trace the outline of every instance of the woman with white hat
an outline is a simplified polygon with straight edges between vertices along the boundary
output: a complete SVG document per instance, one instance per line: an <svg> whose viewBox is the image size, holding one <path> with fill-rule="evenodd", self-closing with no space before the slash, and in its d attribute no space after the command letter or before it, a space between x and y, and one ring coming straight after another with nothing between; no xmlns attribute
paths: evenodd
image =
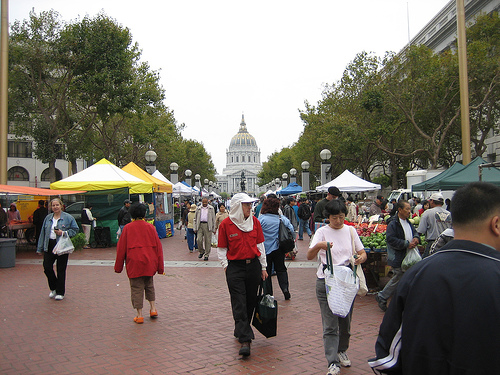
<svg viewBox="0 0 500 375"><path fill-rule="evenodd" d="M233 316L235 323L234 335L241 344L239 354L246 357L250 355L250 345L254 335L251 325L252 316L257 300L257 294L260 283L268 277L266 270L267 264L264 243L264 235L259 220L252 215L252 203L258 200L243 193L238 193L231 199L231 209L229 213L229 217L223 220L219 227L218 246L218 257L225 271L227 283L230 295Z"/></svg>

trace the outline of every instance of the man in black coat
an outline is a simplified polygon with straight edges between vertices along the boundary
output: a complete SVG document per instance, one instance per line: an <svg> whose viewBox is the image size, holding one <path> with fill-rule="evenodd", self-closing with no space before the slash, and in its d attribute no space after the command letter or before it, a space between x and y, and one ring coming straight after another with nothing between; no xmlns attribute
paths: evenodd
<svg viewBox="0 0 500 375"><path fill-rule="evenodd" d="M48 210L46 206L45 208L45 201L43 200L39 200L38 203L38 208L34 211L33 216L33 224L35 225L36 235L36 242L38 245L38 239L40 235L45 217L48 215Z"/></svg>
<svg viewBox="0 0 500 375"><path fill-rule="evenodd" d="M500 187L484 182L475 182L466 185L456 191L452 199L451 211L455 237L437 252L414 265L404 273L382 322L375 347L376 358L368 362L371 367L381 373L410 375L497 374L500 368L500 357L497 352L500 345L500 253Z"/></svg>
<svg viewBox="0 0 500 375"><path fill-rule="evenodd" d="M382 291L376 295L376 299L381 310L386 312L387 308L387 301L393 294L403 274L401 267L402 262L406 254L407 249L415 248L419 243L419 236L415 228L408 220L411 215L411 205L405 200L400 200L397 204L397 215L389 224L386 231L387 251L388 256L387 263L392 267L393 275Z"/></svg>

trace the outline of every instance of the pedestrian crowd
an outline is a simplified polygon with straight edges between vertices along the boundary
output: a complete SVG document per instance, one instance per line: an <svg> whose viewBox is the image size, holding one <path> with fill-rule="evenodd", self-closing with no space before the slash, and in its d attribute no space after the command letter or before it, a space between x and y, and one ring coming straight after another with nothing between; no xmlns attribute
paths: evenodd
<svg viewBox="0 0 500 375"><path fill-rule="evenodd" d="M246 357L251 356L251 343L255 337L252 327L252 318L259 298L258 289L263 286L273 296L271 277L275 274L284 300L290 302L293 288L299 288L289 278L285 262L289 253L284 250L280 237L281 227L285 227L303 241L305 231L310 239L307 254L309 260L317 259L316 294L321 314L323 343L328 375L340 374L341 368L352 366L348 354L353 303L345 316L333 312L329 301L328 264L353 270L367 261L368 255L355 229L348 223L360 220L360 215L388 215L387 239L387 262L392 271L392 278L375 296L378 305L385 314L375 346L375 357L368 362L375 372L391 374L459 374L496 373L500 367L500 360L496 353L500 340L500 327L495 320L500 314L500 188L488 183L476 182L457 189L451 201L446 202L441 193L434 193L425 201L418 198L388 202L379 195L370 207L358 207L350 195L345 199L338 188L330 187L325 198L312 203L307 199L286 198L282 202L273 194L257 199L242 193L235 194L229 202L213 202L204 197L198 205L184 201L180 224L184 228L189 252L197 250L199 259L207 261L214 246L224 272L229 293L234 324L233 334L240 344L239 355ZM148 206L127 199L118 214L119 234L114 272L121 272L125 266L130 282L132 308L136 309L135 324L144 323L143 298L149 302L151 320L159 317L155 302L154 274L164 274L163 249L154 226L145 221ZM56 197L49 202L50 214L42 200L33 215L37 238L37 253L43 255L43 268L50 289L49 298L64 300L68 254L56 255L53 250L64 235L74 236L79 230L74 217L65 212L62 201ZM403 267L408 254L418 248L424 236L427 243L420 260L407 269ZM82 225L91 226L95 220L91 212L91 206L87 205L82 212ZM421 216L417 229L410 221L415 214ZM8 218L16 216L16 207L11 205L7 213ZM88 245L88 227L83 227Z"/></svg>

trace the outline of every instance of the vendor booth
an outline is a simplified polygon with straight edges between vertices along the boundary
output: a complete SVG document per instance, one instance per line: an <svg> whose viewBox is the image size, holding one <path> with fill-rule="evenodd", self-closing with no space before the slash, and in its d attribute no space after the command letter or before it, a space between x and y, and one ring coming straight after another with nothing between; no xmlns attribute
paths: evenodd
<svg viewBox="0 0 500 375"><path fill-rule="evenodd" d="M109 229L111 236L111 243L117 243L115 234L118 228L117 217L119 209L123 206L124 199L129 198L130 194L145 194L152 193L153 188L153 184L132 175L119 168L104 158L93 165L76 174L70 176L64 179L51 184L51 189L80 190L87 190L86 196L104 196L104 202L106 215L101 214L98 209L94 206L95 215L98 221L98 225ZM88 198L93 205L92 198Z"/></svg>
<svg viewBox="0 0 500 375"><path fill-rule="evenodd" d="M171 237L174 233L174 226L172 200L173 185L157 178L151 175L132 162L131 162L121 169L147 182L152 183L152 193L145 197L145 202L151 202L153 206L153 216L154 222L159 238Z"/></svg>
<svg viewBox="0 0 500 375"><path fill-rule="evenodd" d="M285 196L295 194L301 193L302 191L302 187L296 183L295 182L291 182L286 188L276 191L276 194L279 195Z"/></svg>
<svg viewBox="0 0 500 375"><path fill-rule="evenodd" d="M351 172L349 170L345 170L344 172L334 179L326 184L317 187L316 190L319 191L327 191L330 186L335 186L342 192L357 192L377 190L381 189L381 185L372 183L361 178L355 175Z"/></svg>
<svg viewBox="0 0 500 375"><path fill-rule="evenodd" d="M0 238L0 268L15 267L15 262L16 246L34 246L36 243L36 231L32 221L29 220L37 206L40 199L46 200L52 196L69 195L80 193L84 193L84 191L73 191L55 190L22 186L6 185L0 185L0 194L2 197L2 206L8 207L10 203L15 201L21 214L21 220L12 221L7 223L1 223L2 225L0 236L10 237L8 238ZM12 239L14 233L17 235ZM33 207L32 203L37 205Z"/></svg>

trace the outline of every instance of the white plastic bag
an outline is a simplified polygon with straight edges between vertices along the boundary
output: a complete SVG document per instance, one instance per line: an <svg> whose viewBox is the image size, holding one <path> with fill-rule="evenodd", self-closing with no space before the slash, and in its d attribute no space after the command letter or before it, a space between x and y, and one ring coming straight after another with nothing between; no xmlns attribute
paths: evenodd
<svg viewBox="0 0 500 375"><path fill-rule="evenodd" d="M334 314L343 318L348 315L355 297L359 289L359 278L355 277L353 270L348 267L334 265L332 274L328 268L324 270L325 278L325 284L328 303L331 310Z"/></svg>
<svg viewBox="0 0 500 375"><path fill-rule="evenodd" d="M68 231L63 231L62 235L61 236L53 249L53 253L57 255L69 254L73 252L74 251L74 247L72 242L67 232Z"/></svg>

